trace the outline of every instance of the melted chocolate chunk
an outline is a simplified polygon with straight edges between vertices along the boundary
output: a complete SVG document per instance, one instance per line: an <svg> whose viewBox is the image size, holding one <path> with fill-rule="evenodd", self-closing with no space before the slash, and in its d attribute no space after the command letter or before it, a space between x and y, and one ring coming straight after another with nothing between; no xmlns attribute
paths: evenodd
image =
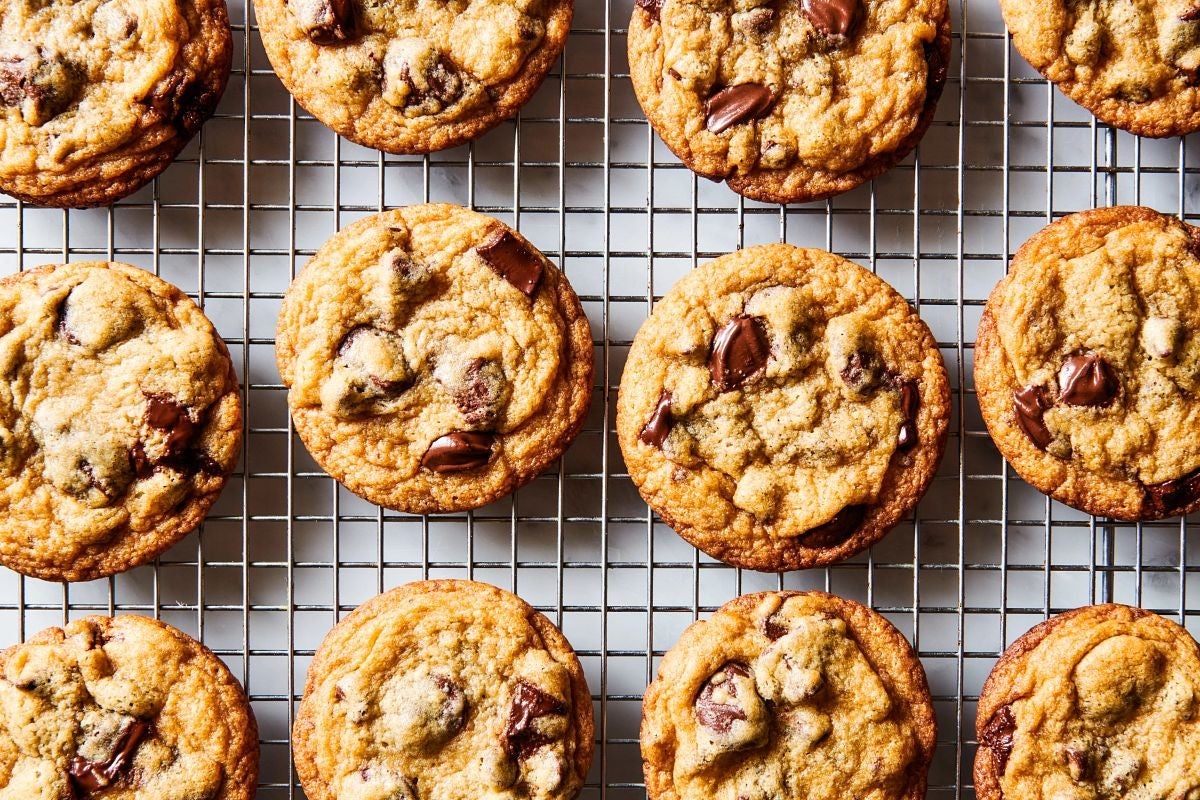
<svg viewBox="0 0 1200 800"><path fill-rule="evenodd" d="M503 390L503 374L499 366L487 360L481 358L470 361L462 375L462 381L453 391L454 402L466 421L473 426L494 422L502 400Z"/></svg>
<svg viewBox="0 0 1200 800"><path fill-rule="evenodd" d="M749 673L746 667L735 662L730 662L721 668L719 672L725 674L725 680L719 684L714 684L711 678L700 691L695 702L696 717L700 724L719 734L728 734L734 721L745 721L747 717L746 711L737 706L718 702L713 699L717 685L724 686L731 696L738 697L736 685L731 679L732 674L747 678Z"/></svg>
<svg viewBox="0 0 1200 800"><path fill-rule="evenodd" d="M883 372L882 365L876 355L872 352L864 350L856 350L848 356L846 366L841 369L840 376L846 385L860 392L868 391L878 385Z"/></svg>
<svg viewBox="0 0 1200 800"><path fill-rule="evenodd" d="M289 0L289 5L307 37L316 44L328 46L343 44L357 38L357 23L354 3L350 0Z"/></svg>
<svg viewBox="0 0 1200 800"><path fill-rule="evenodd" d="M1181 21L1190 22L1200 19L1200 5L1187 10L1182 14L1178 16Z"/></svg>
<svg viewBox="0 0 1200 800"><path fill-rule="evenodd" d="M1053 406L1042 387L1031 385L1014 391L1014 411L1019 426L1038 449L1044 451L1054 438L1044 421L1044 413Z"/></svg>
<svg viewBox="0 0 1200 800"><path fill-rule="evenodd" d="M1003 775L1006 766L1014 746L1014 735L1016 728L1016 721L1010 705L1005 705L998 710L987 724L980 738L980 745L989 748L998 775Z"/></svg>
<svg viewBox="0 0 1200 800"><path fill-rule="evenodd" d="M445 675L433 675L432 679L445 696L446 700L439 711L438 719L439 727L451 737L461 729L464 719L465 703L462 690L455 682Z"/></svg>
<svg viewBox="0 0 1200 800"><path fill-rule="evenodd" d="M56 329L61 336L71 345L79 346L81 342L76 333L72 331L67 322L67 318L69 295L59 306L56 313Z"/></svg>
<svg viewBox="0 0 1200 800"><path fill-rule="evenodd" d="M497 438L496 433L480 432L456 431L440 437L432 443L422 459L421 466L441 474L470 470L486 464L491 460L493 446Z"/></svg>
<svg viewBox="0 0 1200 800"><path fill-rule="evenodd" d="M151 94L147 101L151 108L158 112L164 120L171 122L176 129L185 135L193 135L211 114L220 98L210 87L191 79L185 72L175 71L162 80Z"/></svg>
<svg viewBox="0 0 1200 800"><path fill-rule="evenodd" d="M901 412L904 418L899 431L897 445L899 450L904 451L909 450L918 443L918 429L915 421L919 406L920 397L915 380L898 380Z"/></svg>
<svg viewBox="0 0 1200 800"><path fill-rule="evenodd" d="M509 758L522 759L541 746L550 742L551 738L537 731L532 724L540 717L566 714L567 710L566 705L560 700L523 680L518 680L512 703L503 733L504 747Z"/></svg>
<svg viewBox="0 0 1200 800"><path fill-rule="evenodd" d="M165 394L147 394L145 397L147 404L145 415L146 423L151 427L167 433L167 451L173 455L182 453L187 447L195 433L197 426L188 413L188 409L173 398Z"/></svg>
<svg viewBox="0 0 1200 800"><path fill-rule="evenodd" d="M660 20L661 14L661 10L664 0L636 0L635 4L637 8L643 9L650 17L656 21Z"/></svg>
<svg viewBox="0 0 1200 800"><path fill-rule="evenodd" d="M531 296L535 292L543 273L543 262L507 229L500 229L475 250L490 268L527 296Z"/></svg>
<svg viewBox="0 0 1200 800"><path fill-rule="evenodd" d="M777 621L777 614L773 614L764 620L764 633L770 640L775 641L785 636L788 632L788 628L783 624Z"/></svg>
<svg viewBox="0 0 1200 800"><path fill-rule="evenodd" d="M124 727L116 743L113 754L106 762L90 761L80 756L75 756L70 763L68 769L72 788L89 796L108 787L130 768L135 751L149 730L149 724L140 720L134 720Z"/></svg>
<svg viewBox="0 0 1200 800"><path fill-rule="evenodd" d="M1178 479L1145 486L1147 501L1156 516L1168 516L1183 510L1200 498L1200 469Z"/></svg>
<svg viewBox="0 0 1200 800"><path fill-rule="evenodd" d="M671 394L664 390L650 418L645 425L639 435L639 441L647 445L661 449L674 424L671 414Z"/></svg>
<svg viewBox="0 0 1200 800"><path fill-rule="evenodd" d="M1111 404L1119 389L1119 383L1115 374L1110 366L1101 356L1094 354L1069 356L1064 362L1059 372L1060 392L1059 401L1068 405L1092 407L1105 407Z"/></svg>
<svg viewBox="0 0 1200 800"><path fill-rule="evenodd" d="M726 87L711 95L706 102L706 126L709 131L719 134L731 127L747 121L763 117L773 106L775 99L770 89L762 84L746 83Z"/></svg>
<svg viewBox="0 0 1200 800"><path fill-rule="evenodd" d="M760 318L742 315L731 319L715 336L708 362L710 373L714 384L723 392L738 388L757 375L765 368L769 355L769 345L764 324Z"/></svg>
<svg viewBox="0 0 1200 800"><path fill-rule="evenodd" d="M47 53L41 48L29 48L27 53L0 55L0 106L21 108L24 120L31 125L40 126L67 110L77 99L85 79L85 72L74 63Z"/></svg>
<svg viewBox="0 0 1200 800"><path fill-rule="evenodd" d="M809 547L828 547L840 544L846 540L852 532L858 528L866 517L867 506L862 504L848 506L843 509L829 521L803 534L799 539L802 544Z"/></svg>
<svg viewBox="0 0 1200 800"><path fill-rule="evenodd" d="M855 24L859 15L859 0L802 0L801 9L817 31L827 36L847 36Z"/></svg>

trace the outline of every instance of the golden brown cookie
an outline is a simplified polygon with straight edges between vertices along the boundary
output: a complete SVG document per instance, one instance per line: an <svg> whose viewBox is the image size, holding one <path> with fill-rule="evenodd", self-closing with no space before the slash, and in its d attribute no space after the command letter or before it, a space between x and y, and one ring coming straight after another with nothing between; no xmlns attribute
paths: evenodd
<svg viewBox="0 0 1200 800"><path fill-rule="evenodd" d="M174 800L251 800L255 797L259 762L258 734L254 716L243 690L220 659L200 643L164 623L140 616L91 617L44 631L0 654L0 796L14 800L86 800L90 798Z"/></svg>
<svg viewBox="0 0 1200 800"><path fill-rule="evenodd" d="M665 656L643 702L641 748L649 800L775 800L782 797L922 799L936 740L935 716L924 672L907 641L885 618L858 603L820 592L779 591L744 595L727 603L710 618L691 625Z"/></svg>
<svg viewBox="0 0 1200 800"><path fill-rule="evenodd" d="M987 303L977 335L974 374L982 415L998 448L1024 480L1058 500L1089 513L1127 520L1145 520L1190 513L1200 507L1200 262L1200 230L1144 207L1111 207L1069 215L1034 235L1014 256L1009 275L996 286Z"/></svg>
<svg viewBox="0 0 1200 800"><path fill-rule="evenodd" d="M590 694L580 664L568 642L549 620L511 593L474 581L438 580L411 583L374 597L340 622L326 637L311 664L293 732L293 751L302 785L310 800L461 800L494 799L570 800L578 794L592 761L594 728Z"/></svg>
<svg viewBox="0 0 1200 800"><path fill-rule="evenodd" d="M1167 798L1171 800L1196 800L1200 792L1200 649L1187 631L1177 624L1142 609L1112 604L1084 607L1054 617L1028 631L1005 652L986 681L979 700L976 729L980 745L973 769L978 800L1013 800L1129 798Z"/></svg>
<svg viewBox="0 0 1200 800"><path fill-rule="evenodd" d="M564 276L526 239L495 219L452 205L428 204L399 209L360 220L332 237L298 276L285 297L278 326L277 358L296 428L312 455L335 479L374 503L414 513L453 511L481 507L523 486L561 456L582 426L591 399L593 354L590 328L580 302Z"/></svg>
<svg viewBox="0 0 1200 800"><path fill-rule="evenodd" d="M708 554L733 565L767 571L781 571L827 564L851 556L878 540L915 506L932 479L944 450L950 413L948 381L935 339L917 314L895 290L867 270L828 252L779 244L748 248L722 257L689 273L660 301L635 338L623 373L618 404L617 433L629 474L648 503L680 535Z"/></svg>
<svg viewBox="0 0 1200 800"><path fill-rule="evenodd" d="M999 3L1016 48L1034 68L1057 85L1064 94L1094 114L1099 120L1142 136L1161 137L1187 134L1200 128L1200 4L1190 0L1003 0Z"/></svg>
<svg viewBox="0 0 1200 800"><path fill-rule="evenodd" d="M5 378L0 381L0 563L25 574L49 580L91 580L151 561L200 524L238 461L242 422L238 382L226 347L203 312L182 291L145 271L118 263L82 262L35 269L0 280L0 360Z"/></svg>
<svg viewBox="0 0 1200 800"><path fill-rule="evenodd" d="M8 0L0 5L0 191L34 204L64 207L85 207L109 204L136 191L166 169L218 105L230 72L232 41L225 0Z"/></svg>
<svg viewBox="0 0 1200 800"><path fill-rule="evenodd" d="M630 73L642 109L664 142L690 168L704 177L726 181L733 190L755 200L784 203L822 199L851 189L886 171L912 151L930 124L945 81L950 49L950 17L944 0L637 0L628 35Z"/></svg>
<svg viewBox="0 0 1200 800"><path fill-rule="evenodd" d="M342 136L360 144L394 153L425 153L457 146L476 138L513 115L531 98L563 49L571 24L574 0L457 0L381 2L359 0L255 0L256 15L267 54L282 82L303 107Z"/></svg>

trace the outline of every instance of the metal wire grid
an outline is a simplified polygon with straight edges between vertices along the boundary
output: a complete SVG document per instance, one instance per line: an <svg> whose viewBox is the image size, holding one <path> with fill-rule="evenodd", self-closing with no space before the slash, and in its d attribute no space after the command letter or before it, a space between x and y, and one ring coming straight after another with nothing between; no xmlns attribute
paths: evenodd
<svg viewBox="0 0 1200 800"><path fill-rule="evenodd" d="M988 0L956 0L954 58L937 119L917 154L876 182L829 202L782 208L742 201L725 188L693 177L658 142L638 109L628 82L623 39L633 0L579 0L574 31L560 65L521 116L468 147L423 158L395 158L340 141L291 102L268 66L244 0L233 0L237 69L219 113L180 160L153 186L111 209L60 213L0 200L0 274L58 260L115 259L149 268L190 292L213 318L232 351L244 386L246 447L241 465L205 525L153 565L88 585L47 584L0 570L0 628L5 646L50 625L91 613L143 613L162 618L199 637L224 658L249 691L263 735L260 798L302 797L289 760L288 731L311 653L335 620L372 594L411 579L468 576L515 590L561 625L583 659L597 710L597 755L584 797L643 797L637 735L642 689L683 627L739 593L770 588L821 588L866 602L892 619L916 646L931 679L940 726L930 796L972 796L974 701L987 671L1006 644L1052 612L1107 599L1143 605L1200 630L1198 525L1178 520L1129 527L1091 518L1045 499L1006 470L980 420L971 380L973 338L981 306L1015 246L1056 215L1120 201L1187 215L1196 209L1195 143L1143 141L1098 124L1035 75L1012 49L996 10ZM735 570L701 556L648 513L627 478L613 434L613 403L628 343L653 304L685 270L742 245L777 240L824 247L870 266L912 300L936 333L952 378L955 411L946 460L918 513L865 555L826 569L773 576ZM514 223L563 266L587 306L595 337L598 383L587 427L559 466L508 500L465 514L418 518L381 510L344 491L315 466L293 433L273 357L274 321L283 290L314 249L341 225L378 209L428 200L455 201Z"/></svg>

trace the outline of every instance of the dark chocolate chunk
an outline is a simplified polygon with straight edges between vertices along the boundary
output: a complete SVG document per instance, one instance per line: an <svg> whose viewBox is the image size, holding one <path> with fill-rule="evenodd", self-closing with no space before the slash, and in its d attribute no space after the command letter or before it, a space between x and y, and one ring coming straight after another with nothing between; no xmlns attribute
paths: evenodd
<svg viewBox="0 0 1200 800"><path fill-rule="evenodd" d="M809 547L828 547L840 544L846 540L852 532L858 528L865 518L868 506L860 504L846 506L829 521L803 534L799 539L802 544Z"/></svg>
<svg viewBox="0 0 1200 800"><path fill-rule="evenodd" d="M1053 441L1053 436L1044 422L1044 413L1053 406L1042 387L1031 385L1014 391L1014 410L1018 425L1035 445L1038 449L1043 450Z"/></svg>
<svg viewBox="0 0 1200 800"><path fill-rule="evenodd" d="M90 761L80 756L75 756L70 763L68 769L72 787L88 796L108 787L130 768L135 752L149 730L149 724L140 720L134 720L123 728L114 748L113 754L106 762Z"/></svg>
<svg viewBox="0 0 1200 800"><path fill-rule="evenodd" d="M1156 517L1168 516L1183 510L1200 498L1200 470L1196 470L1180 478L1160 483L1145 486L1147 501Z"/></svg>
<svg viewBox="0 0 1200 800"><path fill-rule="evenodd" d="M671 394L664 390L661 394L654 411L639 435L639 441L653 447L661 448L673 426L673 419L671 415Z"/></svg>
<svg viewBox="0 0 1200 800"><path fill-rule="evenodd" d="M350 0L289 0L288 4L307 37L316 44L330 46L347 43L357 37L357 23L354 2Z"/></svg>
<svg viewBox="0 0 1200 800"><path fill-rule="evenodd" d="M435 472L444 474L468 470L484 465L489 462L492 456L492 449L497 437L496 433L457 431L445 435L435 440L422 458L422 466Z"/></svg>
<svg viewBox="0 0 1200 800"><path fill-rule="evenodd" d="M664 0L636 0L635 4L637 8L643 9L650 17L656 21L660 20L661 14L661 10Z"/></svg>
<svg viewBox="0 0 1200 800"><path fill-rule="evenodd" d="M726 677L720 684L714 684L711 677L700 691L695 702L696 717L700 724L720 734L728 734L734 721L744 721L748 718L745 710L737 706L718 702L712 699L718 685L724 686L731 696L737 697L736 685L732 680L733 675L748 677L749 673L746 667L735 662L730 662L722 667L718 672Z"/></svg>
<svg viewBox="0 0 1200 800"><path fill-rule="evenodd" d="M1094 407L1104 407L1110 405L1119 390L1119 385L1116 375L1105 359L1096 354L1077 354L1067 358L1063 363L1059 374L1060 392L1059 401L1068 405Z"/></svg>
<svg viewBox="0 0 1200 800"><path fill-rule="evenodd" d="M543 272L543 262L511 232L502 228L476 249L479 255L490 268L526 295L531 296L536 290Z"/></svg>
<svg viewBox="0 0 1200 800"><path fill-rule="evenodd" d="M897 445L899 450L904 451L910 449L918 443L919 436L916 421L920 398L916 381L912 380L898 380L900 395L900 406L903 419L898 435Z"/></svg>
<svg viewBox="0 0 1200 800"><path fill-rule="evenodd" d="M980 738L980 745L989 748L998 775L1003 775L1014 746L1014 735L1016 728L1016 721L1010 705L1004 705L992 717L986 725Z"/></svg>
<svg viewBox="0 0 1200 800"><path fill-rule="evenodd" d="M769 355L769 345L764 324L760 318L741 315L730 320L715 336L708 362L711 376L715 385L723 392L738 388L765 369Z"/></svg>
<svg viewBox="0 0 1200 800"><path fill-rule="evenodd" d="M801 9L817 31L827 36L847 36L855 24L859 15L859 0L802 0Z"/></svg>
<svg viewBox="0 0 1200 800"><path fill-rule="evenodd" d="M72 331L67 322L67 317L69 298L69 294L59 306L56 315L56 329L63 338L71 345L79 346L81 342L76 333Z"/></svg>
<svg viewBox="0 0 1200 800"><path fill-rule="evenodd" d="M709 131L719 134L733 126L747 121L763 117L773 106L775 98L770 89L762 84L746 83L726 87L712 94L706 101L706 126Z"/></svg>
<svg viewBox="0 0 1200 800"><path fill-rule="evenodd" d="M537 718L552 715L564 715L567 711L566 705L560 700L537 687L523 680L518 680L503 734L505 751L510 758L523 758L552 739L539 732L533 724Z"/></svg>
<svg viewBox="0 0 1200 800"><path fill-rule="evenodd" d="M167 394L145 394L146 403L145 422L151 427L167 433L166 446L169 454L175 455L183 452L194 436L197 426L190 416L187 408Z"/></svg>
<svg viewBox="0 0 1200 800"><path fill-rule="evenodd" d="M1200 19L1200 5L1187 10L1178 16L1181 21L1190 22Z"/></svg>
<svg viewBox="0 0 1200 800"><path fill-rule="evenodd" d="M841 369L840 376L846 385L860 392L866 392L877 386L883 373L882 364L876 355L872 352L864 350L856 350L848 356L846 366Z"/></svg>
<svg viewBox="0 0 1200 800"><path fill-rule="evenodd" d="M460 730L464 722L465 700L461 687L448 677L444 675L432 675L433 680L446 697L439 712L437 723L439 729L445 731L447 735L452 736Z"/></svg>
<svg viewBox="0 0 1200 800"><path fill-rule="evenodd" d="M902 422L897 437L897 448L901 451L906 451L917 445L919 437L918 430L915 422L911 419L907 419Z"/></svg>
<svg viewBox="0 0 1200 800"><path fill-rule="evenodd" d="M479 425L494 422L504 398L504 375L499 365L495 362L479 358L471 361L462 373L461 381L452 391L454 402L468 423L472 425Z"/></svg>
<svg viewBox="0 0 1200 800"><path fill-rule="evenodd" d="M185 72L177 70L171 73L157 85L147 100L148 105L159 114L164 121L169 121L181 134L189 136L197 132L205 121L215 109L220 97L211 87L193 79Z"/></svg>
<svg viewBox="0 0 1200 800"><path fill-rule="evenodd" d="M773 614L764 620L764 633L770 640L774 641L780 639L788 633L788 627L777 620L777 614Z"/></svg>

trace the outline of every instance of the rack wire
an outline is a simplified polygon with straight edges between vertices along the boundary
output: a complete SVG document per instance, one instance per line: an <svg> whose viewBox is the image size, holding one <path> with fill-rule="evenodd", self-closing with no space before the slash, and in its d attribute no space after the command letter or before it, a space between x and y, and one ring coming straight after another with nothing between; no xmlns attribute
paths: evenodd
<svg viewBox="0 0 1200 800"><path fill-rule="evenodd" d="M560 64L521 115L471 145L426 157L392 157L342 141L292 102L271 71L245 0L233 0L235 74L217 115L156 184L109 209L62 213L0 199L0 275L50 262L106 258L140 265L179 285L201 303L231 348L243 387L246 443L241 465L202 528L155 562L111 579L70 585L40 582L0 569L0 646L86 613L156 615L198 637L221 656L246 686L260 724L263 752L260 799L303 797L289 759L288 732L311 654L336 619L384 588L427 577L470 577L515 590L561 625L583 660L597 711L597 753L583 797L644 798L637 739L642 690L684 627L740 593L775 588L822 588L869 604L893 620L916 646L930 678L940 726L929 796L970 798L975 699L987 673L1004 646L1048 614L1107 600L1143 605L1200 631L1200 525L1179 520L1128 526L1088 517L1044 498L1013 475L990 442L979 415L971 378L974 335L982 305L1017 245L1056 216L1098 205L1138 202L1194 219L1199 175L1196 140L1141 140L1097 123L1034 73L1013 50L993 2L953 0L953 61L936 120L916 154L873 183L830 201L783 208L750 202L691 174L656 140L628 84L624 33L633 0L578 0L574 28ZM913 516L867 553L833 567L778 576L736 570L699 555L647 511L624 470L613 432L615 394L629 343L654 303L688 268L740 246L780 240L833 250L873 269L909 298L934 330L951 376L954 412L947 454L934 485ZM586 305L595 339L597 385L588 424L560 464L517 494L473 513L418 518L379 509L344 491L314 464L293 432L272 351L276 312L289 281L323 240L351 220L382 209L429 200L461 203L518 225L570 278Z"/></svg>

